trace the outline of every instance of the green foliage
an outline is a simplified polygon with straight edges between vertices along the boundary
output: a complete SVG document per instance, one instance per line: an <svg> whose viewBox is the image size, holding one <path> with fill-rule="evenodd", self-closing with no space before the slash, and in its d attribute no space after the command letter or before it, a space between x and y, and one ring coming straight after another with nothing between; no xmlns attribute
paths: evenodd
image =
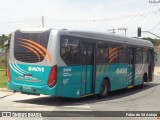
<svg viewBox="0 0 160 120"><path fill-rule="evenodd" d="M1 61L0 59L0 63L6 63L8 61L4 59L2 59Z"/></svg>
<svg viewBox="0 0 160 120"><path fill-rule="evenodd" d="M7 76L5 75L5 71L0 71L0 88L6 88L7 86Z"/></svg>
<svg viewBox="0 0 160 120"><path fill-rule="evenodd" d="M9 46L4 46L4 42L8 40L10 40L10 36L9 36L4 35L0 36L0 48L5 49L7 49L8 51Z"/></svg>
<svg viewBox="0 0 160 120"><path fill-rule="evenodd" d="M142 38L142 39L151 41L154 45L155 46L159 46L160 44L160 39L155 39L148 37L146 38Z"/></svg>

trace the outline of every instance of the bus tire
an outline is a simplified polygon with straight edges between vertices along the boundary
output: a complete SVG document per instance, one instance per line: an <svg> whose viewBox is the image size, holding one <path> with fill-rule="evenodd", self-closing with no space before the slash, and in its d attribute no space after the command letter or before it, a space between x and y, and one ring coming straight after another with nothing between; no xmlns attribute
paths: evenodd
<svg viewBox="0 0 160 120"><path fill-rule="evenodd" d="M142 79L142 84L140 84L140 88L143 88L144 86L144 81Z"/></svg>
<svg viewBox="0 0 160 120"><path fill-rule="evenodd" d="M143 88L144 86L144 81L147 81L147 76L146 72L143 76L142 83L140 86L140 88Z"/></svg>
<svg viewBox="0 0 160 120"><path fill-rule="evenodd" d="M98 98L102 99L103 98L107 97L109 90L109 84L108 80L103 80L102 85L101 83L100 93L98 94Z"/></svg>

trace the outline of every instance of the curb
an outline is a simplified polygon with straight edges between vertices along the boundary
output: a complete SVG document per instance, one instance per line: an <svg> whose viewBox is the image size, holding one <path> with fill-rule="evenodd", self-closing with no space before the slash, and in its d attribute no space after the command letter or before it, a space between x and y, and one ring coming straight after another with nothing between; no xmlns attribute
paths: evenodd
<svg viewBox="0 0 160 120"><path fill-rule="evenodd" d="M0 88L0 92L14 92L6 88Z"/></svg>

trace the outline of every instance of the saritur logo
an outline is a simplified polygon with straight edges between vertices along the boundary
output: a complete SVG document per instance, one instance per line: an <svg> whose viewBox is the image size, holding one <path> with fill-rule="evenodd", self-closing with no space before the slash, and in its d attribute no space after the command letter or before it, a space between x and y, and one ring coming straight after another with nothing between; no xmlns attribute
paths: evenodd
<svg viewBox="0 0 160 120"><path fill-rule="evenodd" d="M28 69L28 71L33 71L40 72L44 72L44 68L42 67L33 67L29 66Z"/></svg>

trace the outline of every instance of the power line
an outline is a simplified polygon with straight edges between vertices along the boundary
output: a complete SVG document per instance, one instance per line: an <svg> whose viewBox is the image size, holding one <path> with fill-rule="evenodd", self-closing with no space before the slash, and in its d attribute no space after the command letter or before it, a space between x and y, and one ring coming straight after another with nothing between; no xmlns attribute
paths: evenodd
<svg viewBox="0 0 160 120"><path fill-rule="evenodd" d="M149 0L149 3L160 3L160 0L159 1L153 0Z"/></svg>
<svg viewBox="0 0 160 120"><path fill-rule="evenodd" d="M158 24L157 24L152 28L148 31L152 31L157 28L160 24L159 22Z"/></svg>
<svg viewBox="0 0 160 120"><path fill-rule="evenodd" d="M140 16L139 19L137 16L137 19L129 25L127 26L130 27L136 24L136 25L149 15L148 12L145 11L141 14L143 14L141 18ZM157 5L158 4L155 5L151 8L151 6L152 5L148 6L147 10L152 9L156 7ZM156 11L153 11L152 14L155 14ZM158 11L159 13L159 10Z"/></svg>
<svg viewBox="0 0 160 120"><path fill-rule="evenodd" d="M78 19L80 20L77 19L73 20L75 19L71 20L72 19L64 20L66 19L62 20L58 19L46 18L46 21L50 21L50 20L54 21L65 22L107 22L113 20L129 19L131 19L136 16L142 17L145 15L141 14L136 14L138 15L130 15L114 18L108 18L94 19L86 20L88 19L84 20L86 19L82 20L84 19ZM14 21L0 22L0 25L4 24L3 25L16 23L20 24L18 23L27 23L35 21L40 21L41 20L42 22L42 28L44 25L44 17L42 17L42 19L32 19L20 20ZM146 15L155 14L155 12L158 12L156 11L148 11L146 14Z"/></svg>
<svg viewBox="0 0 160 120"><path fill-rule="evenodd" d="M129 24L132 24L139 16L141 14L145 11L145 9L150 7L151 5L147 3L148 4L145 4L143 8L136 14L134 20L133 18ZM147 6L148 5L150 6Z"/></svg>
<svg viewBox="0 0 160 120"><path fill-rule="evenodd" d="M85 19L60 19L46 18L46 21L50 21L53 20L51 21L64 22L106 22L114 20L129 19L131 19L136 16L142 17L150 15L156 14L157 11L159 14L160 11L158 10L155 11L149 11L144 14L146 15L141 14L137 15L130 15L114 18L108 18L94 19L87 19L89 20Z"/></svg>
<svg viewBox="0 0 160 120"><path fill-rule="evenodd" d="M22 23L18 23L17 27L18 26L21 25L25 25L29 24L29 25L34 23L34 26L36 22L37 24L37 21L32 21L30 22ZM15 24L8 24L4 25L6 27L10 27L14 25ZM2 25L0 25L2 26L4 26Z"/></svg>
<svg viewBox="0 0 160 120"><path fill-rule="evenodd" d="M157 24L149 30L146 31L150 31L150 32L157 28L160 24L159 22L158 24ZM147 32L143 34L143 36L149 33L147 33Z"/></svg>
<svg viewBox="0 0 160 120"><path fill-rule="evenodd" d="M28 22L37 21L41 19L34 19L36 20L32 20L20 21L14 21L2 22L0 24L5 24L18 23Z"/></svg>

